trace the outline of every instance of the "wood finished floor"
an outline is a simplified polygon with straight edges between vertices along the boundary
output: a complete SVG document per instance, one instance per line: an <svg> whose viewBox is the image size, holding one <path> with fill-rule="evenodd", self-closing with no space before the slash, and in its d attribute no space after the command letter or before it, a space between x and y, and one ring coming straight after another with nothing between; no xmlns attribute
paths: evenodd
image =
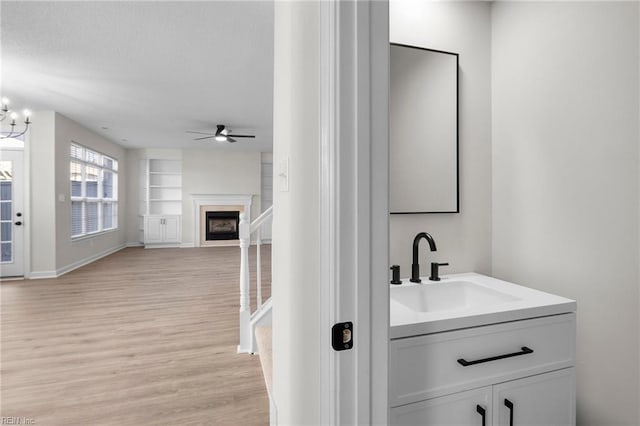
<svg viewBox="0 0 640 426"><path fill-rule="evenodd" d="M235 353L238 342L239 278L239 247L145 250L140 248L128 248L56 279L1 282L0 416L34 419L36 426L63 425L268 425L268 399L258 356ZM270 246L263 246L263 276L270 278ZM251 256L252 277L255 277L255 262Z"/></svg>

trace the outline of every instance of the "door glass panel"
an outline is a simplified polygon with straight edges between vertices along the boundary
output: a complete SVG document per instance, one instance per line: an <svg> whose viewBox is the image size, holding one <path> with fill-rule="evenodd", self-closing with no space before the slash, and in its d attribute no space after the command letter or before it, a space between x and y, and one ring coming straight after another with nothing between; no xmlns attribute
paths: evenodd
<svg viewBox="0 0 640 426"><path fill-rule="evenodd" d="M0 250L0 262L11 262L13 259L12 253L13 249L12 236L12 205L13 165L11 161L0 161Z"/></svg>
<svg viewBox="0 0 640 426"><path fill-rule="evenodd" d="M4 221L5 220L11 220L11 207L12 207L10 202L0 202L0 220Z"/></svg>
<svg viewBox="0 0 640 426"><path fill-rule="evenodd" d="M12 260L12 243L0 243L0 261L3 262L11 262Z"/></svg>
<svg viewBox="0 0 640 426"><path fill-rule="evenodd" d="M8 181L0 181L0 200L11 200L12 198L12 182Z"/></svg>
<svg viewBox="0 0 640 426"><path fill-rule="evenodd" d="M12 237L11 233L12 229L11 222L0 222L0 241L5 242L10 242L12 241Z"/></svg>

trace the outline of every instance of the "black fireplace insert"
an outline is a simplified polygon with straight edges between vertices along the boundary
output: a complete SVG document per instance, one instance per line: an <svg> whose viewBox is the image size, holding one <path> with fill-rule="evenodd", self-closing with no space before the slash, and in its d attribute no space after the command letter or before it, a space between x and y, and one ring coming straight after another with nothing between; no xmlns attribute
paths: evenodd
<svg viewBox="0 0 640 426"><path fill-rule="evenodd" d="M206 214L206 240L234 240L239 239L239 211L208 211Z"/></svg>

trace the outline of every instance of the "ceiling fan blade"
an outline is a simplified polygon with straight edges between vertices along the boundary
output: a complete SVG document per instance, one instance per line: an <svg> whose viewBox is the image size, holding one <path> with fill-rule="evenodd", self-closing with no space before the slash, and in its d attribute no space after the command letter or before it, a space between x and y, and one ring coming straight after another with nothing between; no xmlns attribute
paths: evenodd
<svg viewBox="0 0 640 426"><path fill-rule="evenodd" d="M255 138L255 135L245 135L231 134L231 136L239 138Z"/></svg>
<svg viewBox="0 0 640 426"><path fill-rule="evenodd" d="M186 133L199 134L205 135L209 135L214 136L214 134L210 132L204 133L205 132L190 131L186 131Z"/></svg>
<svg viewBox="0 0 640 426"><path fill-rule="evenodd" d="M232 142L236 142L236 140L230 137L225 138L227 139L227 142L234 143Z"/></svg>
<svg viewBox="0 0 640 426"><path fill-rule="evenodd" d="M215 135L211 135L209 136L198 138L193 139L195 140L199 140L210 139L215 137Z"/></svg>

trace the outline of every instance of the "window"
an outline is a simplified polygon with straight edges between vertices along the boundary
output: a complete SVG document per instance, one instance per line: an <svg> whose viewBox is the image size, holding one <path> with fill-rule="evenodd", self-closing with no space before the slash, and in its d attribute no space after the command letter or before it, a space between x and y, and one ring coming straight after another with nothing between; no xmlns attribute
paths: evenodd
<svg viewBox="0 0 640 426"><path fill-rule="evenodd" d="M76 144L71 144L70 153L71 233L72 238L88 235L110 230L117 229L117 216L118 206L117 183L118 160Z"/></svg>

